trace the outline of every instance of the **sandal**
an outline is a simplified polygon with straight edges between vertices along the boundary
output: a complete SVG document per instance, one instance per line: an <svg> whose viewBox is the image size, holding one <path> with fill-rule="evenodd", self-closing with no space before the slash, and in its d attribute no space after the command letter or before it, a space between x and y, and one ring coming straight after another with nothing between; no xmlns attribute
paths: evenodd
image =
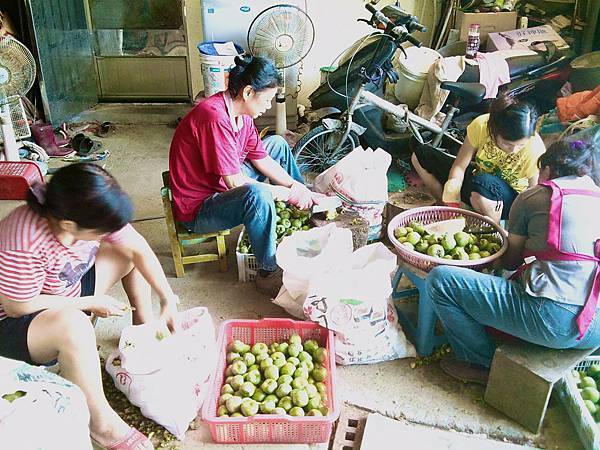
<svg viewBox="0 0 600 450"><path fill-rule="evenodd" d="M91 154L102 148L102 143L98 141L95 141L86 136L82 133L78 133L72 138L71 143L72 148L76 151L78 155L82 156L86 156Z"/></svg>
<svg viewBox="0 0 600 450"><path fill-rule="evenodd" d="M143 434L135 428L131 427L129 432L121 439L115 442L106 448L93 438L92 439L97 446L103 449L108 450L137 450L141 448L145 450L154 450L154 447L151 441ZM141 443L144 446L139 447Z"/></svg>

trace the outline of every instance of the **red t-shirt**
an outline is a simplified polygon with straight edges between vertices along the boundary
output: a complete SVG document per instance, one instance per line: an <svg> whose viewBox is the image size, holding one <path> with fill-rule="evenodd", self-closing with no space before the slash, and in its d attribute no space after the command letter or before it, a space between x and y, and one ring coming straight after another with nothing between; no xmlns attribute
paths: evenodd
<svg viewBox="0 0 600 450"><path fill-rule="evenodd" d="M17 208L0 221L0 293L15 301L28 301L42 294L79 297L81 292L81 278L95 262L95 257L100 244L98 241L78 241L67 247L57 240L49 227L47 219L35 213L25 205ZM126 242L136 231L129 224L120 230L105 237L104 240L116 245ZM0 306L0 321L7 316Z"/></svg>
<svg viewBox="0 0 600 450"><path fill-rule="evenodd" d="M243 116L237 123L229 116L226 93L217 93L196 106L183 118L176 131L171 144L169 157L170 181L176 220L184 222L193 221L204 200L218 192L223 192L228 189L222 176L239 174L245 160L258 160L268 156L251 117Z"/></svg>

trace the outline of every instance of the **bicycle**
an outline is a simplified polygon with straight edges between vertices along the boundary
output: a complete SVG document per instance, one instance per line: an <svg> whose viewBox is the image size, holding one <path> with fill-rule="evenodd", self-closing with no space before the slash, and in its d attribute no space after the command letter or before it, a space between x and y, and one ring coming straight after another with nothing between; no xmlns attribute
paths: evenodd
<svg viewBox="0 0 600 450"><path fill-rule="evenodd" d="M375 47L369 64L361 65L358 71L359 84L353 96L343 94L347 99L347 108L338 119L324 118L322 124L312 129L299 140L293 150L298 166L308 182L318 174L335 164L360 144L359 137L367 128L353 122L353 115L357 110L366 106L374 106L392 114L405 121L409 130L419 143L429 143L435 147L439 146L445 136L460 147L463 142L447 132L453 118L459 111L455 106L449 106L443 123L438 125L413 113L404 105L395 105L369 91L366 85L379 86L386 77L394 83L398 78L391 66L391 58L404 41L419 47L423 44L410 33L417 31L427 32L427 28L420 24L417 18L394 6L388 6L379 11L370 4L364 5L372 14L371 20L359 19L377 28L380 24L385 27L383 32L370 34L379 40L369 45L368 53ZM482 99L486 90L477 83L446 83L441 86L461 98ZM346 94L348 94L348 81L353 60L361 51L360 47L352 54L346 75ZM426 130L428 135L424 136L422 130Z"/></svg>

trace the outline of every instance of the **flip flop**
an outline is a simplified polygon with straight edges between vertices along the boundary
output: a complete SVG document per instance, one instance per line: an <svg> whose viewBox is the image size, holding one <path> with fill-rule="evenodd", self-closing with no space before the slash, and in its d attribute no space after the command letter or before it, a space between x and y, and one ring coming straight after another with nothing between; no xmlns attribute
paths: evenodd
<svg viewBox="0 0 600 450"><path fill-rule="evenodd" d="M145 450L154 450L154 447L151 441L143 434L135 428L131 427L129 432L121 439L106 447L102 445L97 441L93 437L92 439L96 445L103 449L108 450L138 450L138 446L142 443L144 447L139 448L145 448Z"/></svg>
<svg viewBox="0 0 600 450"><path fill-rule="evenodd" d="M79 133L72 138L71 143L72 148L76 151L78 155L82 156L86 156L91 154L97 151L102 147L102 143L98 141L95 141L86 136L82 133Z"/></svg>

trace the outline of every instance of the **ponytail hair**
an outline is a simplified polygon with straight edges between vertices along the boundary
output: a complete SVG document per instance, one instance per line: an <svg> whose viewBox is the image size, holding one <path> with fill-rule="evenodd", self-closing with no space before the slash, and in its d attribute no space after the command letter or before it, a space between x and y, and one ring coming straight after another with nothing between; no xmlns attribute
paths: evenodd
<svg viewBox="0 0 600 450"><path fill-rule="evenodd" d="M571 142L563 141L558 141L553 144L542 154L538 160L538 166L541 170L547 166L550 170L550 179L568 176L583 176L590 175L598 185L599 175L593 146L581 140Z"/></svg>
<svg viewBox="0 0 600 450"><path fill-rule="evenodd" d="M251 86L256 93L270 88L281 87L283 83L283 78L271 60L266 58L244 54L235 57L235 66L230 69L228 81L228 91L234 99L247 86Z"/></svg>
<svg viewBox="0 0 600 450"><path fill-rule="evenodd" d="M490 107L490 114L488 124L488 130L491 137L495 140L499 136L508 141L517 141L524 138L532 137L535 133L535 129L537 118L537 113L533 107L512 97L502 96L493 100Z"/></svg>
<svg viewBox="0 0 600 450"><path fill-rule="evenodd" d="M55 173L47 184L35 184L30 189L27 200L28 206L36 213L45 217L51 217L57 220L69 220L75 222L79 228L109 233L117 231L130 222L133 216L133 206L129 197L121 188L115 178L99 166L92 163L76 163L61 168Z"/></svg>

